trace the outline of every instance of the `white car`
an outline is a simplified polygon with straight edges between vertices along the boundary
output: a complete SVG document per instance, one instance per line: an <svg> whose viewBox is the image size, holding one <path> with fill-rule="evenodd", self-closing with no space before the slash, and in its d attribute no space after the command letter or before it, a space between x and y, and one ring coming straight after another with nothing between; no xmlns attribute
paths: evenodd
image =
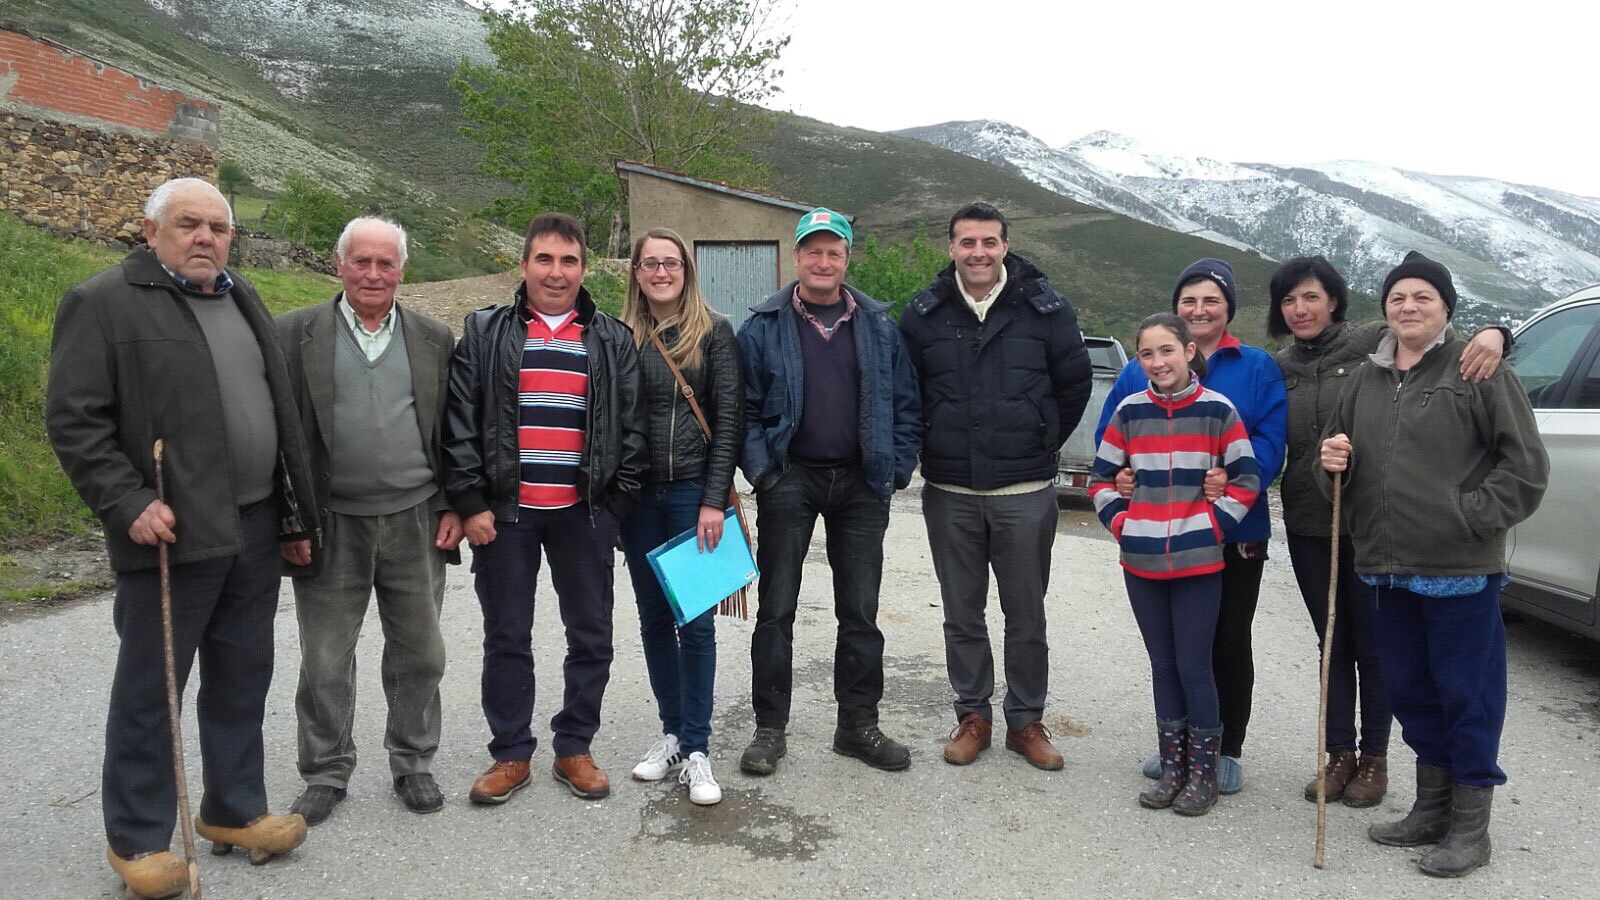
<svg viewBox="0 0 1600 900"><path fill-rule="evenodd" d="M1545 307L1517 328L1509 361L1528 393L1551 464L1549 483L1540 508L1526 521L1512 529L1507 540L1507 569L1510 579L1502 594L1503 606L1600 640L1600 618L1596 612L1600 581L1600 285L1593 285Z"/></svg>

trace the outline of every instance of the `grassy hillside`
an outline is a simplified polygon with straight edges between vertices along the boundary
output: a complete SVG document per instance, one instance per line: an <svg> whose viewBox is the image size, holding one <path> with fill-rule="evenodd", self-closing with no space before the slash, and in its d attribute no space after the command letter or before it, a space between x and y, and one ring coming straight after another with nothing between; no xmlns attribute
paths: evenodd
<svg viewBox="0 0 1600 900"><path fill-rule="evenodd" d="M119 261L123 254L100 247L55 239L7 214L0 214L0 333L6 336L0 343L0 544L40 541L89 528L95 524L62 473L46 438L43 413L50 335L57 303L70 286ZM308 273L243 269L243 274L253 282L274 313L327 299L338 287L332 279Z"/></svg>

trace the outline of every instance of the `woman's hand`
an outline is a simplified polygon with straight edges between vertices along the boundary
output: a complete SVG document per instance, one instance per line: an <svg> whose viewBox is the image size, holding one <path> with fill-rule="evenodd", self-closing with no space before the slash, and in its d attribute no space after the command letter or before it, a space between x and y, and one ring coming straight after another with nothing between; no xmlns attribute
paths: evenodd
<svg viewBox="0 0 1600 900"><path fill-rule="evenodd" d="M1460 374L1463 379L1480 383L1493 375L1502 361L1505 344L1505 334L1498 328L1485 328L1472 338L1463 351L1460 363Z"/></svg>
<svg viewBox="0 0 1600 900"><path fill-rule="evenodd" d="M700 552L712 552L717 548L723 535L725 519L725 513L722 509L710 506L701 506L697 527L697 547Z"/></svg>
<svg viewBox="0 0 1600 900"><path fill-rule="evenodd" d="M1338 473L1346 471L1349 465L1349 461L1353 448L1347 434L1340 433L1326 439L1322 442L1320 460L1324 470L1331 473Z"/></svg>

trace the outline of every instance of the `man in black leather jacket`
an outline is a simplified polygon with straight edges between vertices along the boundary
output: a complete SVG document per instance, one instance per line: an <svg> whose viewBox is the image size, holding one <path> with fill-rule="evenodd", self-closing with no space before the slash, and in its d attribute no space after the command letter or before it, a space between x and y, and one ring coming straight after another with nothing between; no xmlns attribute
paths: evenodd
<svg viewBox="0 0 1600 900"><path fill-rule="evenodd" d="M473 786L470 796L477 803L501 803L529 781L530 760L537 743L530 729L535 691L531 642L534 590L542 551L548 559L567 639L565 704L551 721L555 753L553 776L584 800L608 796L610 782L589 755L612 659L613 565L619 522L636 502L649 462L639 356L627 327L597 309L582 284L587 265L582 227L568 215L545 214L529 223L515 301L470 313L452 359L445 427L445 489L474 549L475 586L484 614L483 708L493 735L489 748L495 762Z"/></svg>

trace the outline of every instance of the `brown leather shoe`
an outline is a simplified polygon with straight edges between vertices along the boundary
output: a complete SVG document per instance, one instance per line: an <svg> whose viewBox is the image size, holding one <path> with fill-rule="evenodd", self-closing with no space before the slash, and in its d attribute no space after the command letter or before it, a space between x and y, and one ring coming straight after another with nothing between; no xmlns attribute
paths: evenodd
<svg viewBox="0 0 1600 900"><path fill-rule="evenodd" d="M1357 759L1354 750L1342 749L1329 751L1323 774L1325 781L1325 797L1327 802L1337 802L1343 797L1349 783L1356 773L1357 767ZM1315 775L1307 784L1304 791L1305 799L1314 803L1317 798L1317 779Z"/></svg>
<svg viewBox="0 0 1600 900"><path fill-rule="evenodd" d="M1064 767L1064 758L1050 741L1051 734L1041 721L1036 720L1018 731L1006 731L1006 748L1024 756L1031 765L1042 770L1058 770Z"/></svg>
<svg viewBox="0 0 1600 900"><path fill-rule="evenodd" d="M161 851L138 854L131 858L120 857L108 848L106 856L113 869L123 882L129 895L139 898L167 898L179 896L188 886L187 869L185 863L170 851Z"/></svg>
<svg viewBox="0 0 1600 900"><path fill-rule="evenodd" d="M530 779L530 765L528 760L497 761L474 782L468 797L475 804L500 804L505 802L511 794L527 785Z"/></svg>
<svg viewBox="0 0 1600 900"><path fill-rule="evenodd" d="M1355 773L1345 788L1342 799L1344 805L1355 808L1366 808L1375 806L1382 801L1386 793L1388 784L1387 771L1387 759L1383 756L1361 755Z"/></svg>
<svg viewBox="0 0 1600 900"><path fill-rule="evenodd" d="M975 761L980 752L991 747L992 724L977 713L968 713L961 718L958 724L953 730L943 752L945 761L954 765L968 765Z"/></svg>
<svg viewBox="0 0 1600 900"><path fill-rule="evenodd" d="M556 756L552 769L553 777L558 781L566 785L575 796L588 800L602 799L610 794L609 780L605 772L595 764L590 753L571 756Z"/></svg>

